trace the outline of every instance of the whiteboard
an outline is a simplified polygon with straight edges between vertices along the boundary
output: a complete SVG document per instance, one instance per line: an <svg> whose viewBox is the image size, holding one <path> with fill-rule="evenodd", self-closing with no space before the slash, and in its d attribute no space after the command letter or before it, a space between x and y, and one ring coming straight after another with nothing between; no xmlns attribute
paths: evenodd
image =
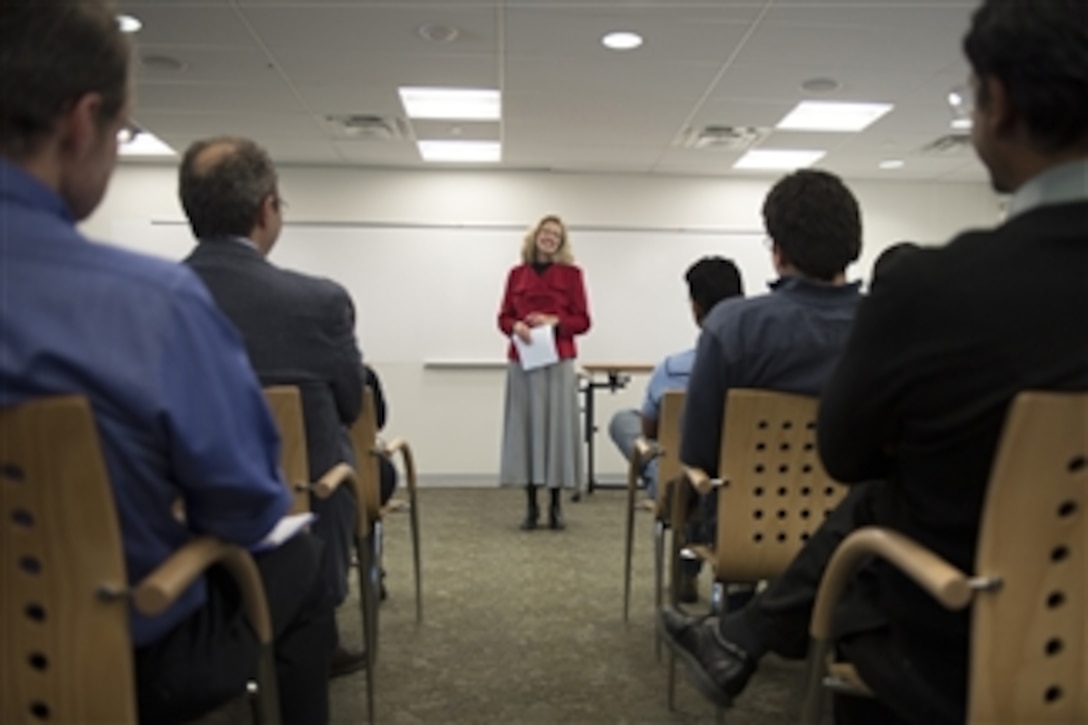
<svg viewBox="0 0 1088 725"><path fill-rule="evenodd" d="M359 340L366 357L375 362L497 362L505 358L506 342L497 327L496 318L508 269L518 262L523 227L399 226L296 224L286 226L270 260L281 266L334 279L349 289L357 307ZM585 274L593 328L579 340L581 361L655 363L666 355L693 345L696 336L683 275L689 265L702 256L718 255L733 259L740 268L747 295L766 292L766 283L775 276L762 231L591 229L570 228L569 235L576 261ZM187 224L143 222L115 222L113 242L180 261L194 246Z"/></svg>

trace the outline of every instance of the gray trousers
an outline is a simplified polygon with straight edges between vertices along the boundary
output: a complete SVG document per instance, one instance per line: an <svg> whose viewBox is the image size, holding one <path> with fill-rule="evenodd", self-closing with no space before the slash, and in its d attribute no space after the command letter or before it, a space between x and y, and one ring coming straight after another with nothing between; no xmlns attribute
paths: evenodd
<svg viewBox="0 0 1088 725"><path fill-rule="evenodd" d="M611 438L626 461L630 461L635 442L642 435L641 413L637 410L629 409L616 412L610 421L609 432ZM656 458L645 464L640 472L641 483L650 497L656 499L657 491L657 475L658 463Z"/></svg>

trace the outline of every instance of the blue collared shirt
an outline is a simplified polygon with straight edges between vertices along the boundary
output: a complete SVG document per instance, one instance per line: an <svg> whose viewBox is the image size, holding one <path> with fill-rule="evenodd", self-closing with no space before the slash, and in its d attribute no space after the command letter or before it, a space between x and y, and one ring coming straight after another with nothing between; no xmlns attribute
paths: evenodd
<svg viewBox="0 0 1088 725"><path fill-rule="evenodd" d="M717 476L724 398L731 388L753 388L819 396L841 356L861 297L858 282L837 286L790 275L771 284L772 293L749 298L733 298L718 303L704 320L686 396L682 430L681 461Z"/></svg>
<svg viewBox="0 0 1088 725"><path fill-rule="evenodd" d="M693 348L667 357L660 363L652 371L641 410L642 417L654 421L659 420L661 400L666 392L674 390L685 390L691 373L695 357L695 349Z"/></svg>
<svg viewBox="0 0 1088 725"><path fill-rule="evenodd" d="M278 474L279 438L237 332L221 314L196 276L183 266L88 241L77 231L66 205L57 194L15 164L0 161L0 407L50 395L79 394L90 399L119 518L129 582L136 583L195 534L208 533L247 547L259 541L286 512L291 499ZM196 582L167 612L152 619L131 613L132 642L138 647L156 641L202 604L206 596L203 581ZM179 496L185 503L187 526L173 519L170 507Z"/></svg>

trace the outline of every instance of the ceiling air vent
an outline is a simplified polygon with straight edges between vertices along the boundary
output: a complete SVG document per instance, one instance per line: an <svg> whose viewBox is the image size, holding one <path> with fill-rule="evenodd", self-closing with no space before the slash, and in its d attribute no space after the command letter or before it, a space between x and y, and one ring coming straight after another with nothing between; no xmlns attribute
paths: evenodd
<svg viewBox="0 0 1088 725"><path fill-rule="evenodd" d="M970 136L966 134L949 134L940 137L925 145L921 149L921 153L928 155L951 155L963 152L969 152L971 148L971 143Z"/></svg>
<svg viewBox="0 0 1088 725"><path fill-rule="evenodd" d="M685 148L736 151L746 150L765 137L769 133L768 129L744 126L711 125L703 128L689 128L680 140L680 145Z"/></svg>
<svg viewBox="0 0 1088 725"><path fill-rule="evenodd" d="M388 118L376 115L349 114L343 115L327 116L325 120L327 126L333 134L341 138L365 141L395 141L410 138L410 128L405 120L398 118Z"/></svg>

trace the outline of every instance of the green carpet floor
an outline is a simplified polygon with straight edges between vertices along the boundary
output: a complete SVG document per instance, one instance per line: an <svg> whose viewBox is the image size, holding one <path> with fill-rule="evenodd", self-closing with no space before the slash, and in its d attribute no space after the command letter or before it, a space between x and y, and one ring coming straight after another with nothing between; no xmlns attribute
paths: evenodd
<svg viewBox="0 0 1088 725"><path fill-rule="evenodd" d="M625 493L603 489L575 504L564 495L567 531L519 531L525 493L510 489L429 489L420 491L423 562L424 622L415 623L408 514L396 512L387 517L385 537L388 598L381 610L376 710L379 723L717 723L716 710L686 683L679 663L675 712L666 707L666 664L654 659L651 514L638 513L631 616L627 625L622 620L622 572ZM802 665L769 657L724 721L732 725L783 725L796 722ZM333 718L336 723L365 723L366 701L364 673L336 680L332 686ZM348 645L362 642L355 593L339 613L342 636ZM709 590L709 576L701 581L704 607Z"/></svg>

